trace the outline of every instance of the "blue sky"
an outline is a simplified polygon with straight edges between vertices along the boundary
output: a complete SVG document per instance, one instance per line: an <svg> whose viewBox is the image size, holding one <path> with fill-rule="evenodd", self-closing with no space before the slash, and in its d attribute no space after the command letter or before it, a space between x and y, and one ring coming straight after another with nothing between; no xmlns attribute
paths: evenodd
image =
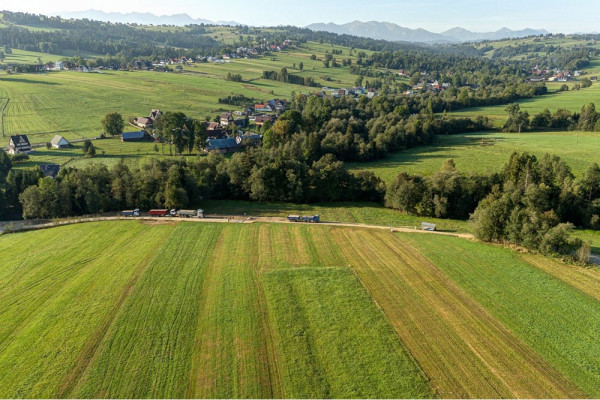
<svg viewBox="0 0 600 400"><path fill-rule="evenodd" d="M513 29L531 28L546 29L552 32L600 32L600 0L542 0L504 0L500 1L482 0L394 0L298 0L292 1L204 0L105 0L99 1L49 0L3 0L0 9L48 14L63 11L80 11L93 8L109 12L151 12L155 14L165 14L186 13L193 17L214 20L233 20L250 25L277 25L288 24L302 26L315 22L325 22L346 23L354 20L369 21L386 21L410 28L422 28L437 32L458 26L474 31L490 31L505 27Z"/></svg>

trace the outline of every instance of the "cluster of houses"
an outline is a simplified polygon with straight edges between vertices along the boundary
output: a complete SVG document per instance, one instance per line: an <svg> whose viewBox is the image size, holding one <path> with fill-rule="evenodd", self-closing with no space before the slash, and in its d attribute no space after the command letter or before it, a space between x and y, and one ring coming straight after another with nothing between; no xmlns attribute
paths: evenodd
<svg viewBox="0 0 600 400"><path fill-rule="evenodd" d="M531 71L533 77L529 79L532 82L542 82L546 81L551 82L565 82L574 80L582 75L581 71L578 70L574 71L565 70L561 70L557 68L553 69L543 69L536 65ZM589 78L594 81L597 81L597 77L595 76Z"/></svg>
<svg viewBox="0 0 600 400"><path fill-rule="evenodd" d="M428 91L436 93L449 89L451 86L451 84L447 82L441 83L437 80L433 81L422 81L415 85L410 89L403 92L404 95L409 96L419 92Z"/></svg>
<svg viewBox="0 0 600 400"><path fill-rule="evenodd" d="M342 88L341 89L335 88L324 87L314 95L323 98L338 98L342 97L349 96L357 97L361 95L365 95L370 98L374 98L377 94L376 90L371 88L368 89L364 87L355 87L350 89Z"/></svg>

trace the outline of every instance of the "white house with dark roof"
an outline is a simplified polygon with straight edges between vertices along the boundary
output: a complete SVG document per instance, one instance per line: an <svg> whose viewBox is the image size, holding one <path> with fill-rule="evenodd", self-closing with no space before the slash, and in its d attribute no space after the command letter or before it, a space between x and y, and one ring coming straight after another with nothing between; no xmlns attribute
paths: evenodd
<svg viewBox="0 0 600 400"><path fill-rule="evenodd" d="M11 154L24 153L28 153L32 151L31 145L26 135L12 135L10 137L8 149L8 153Z"/></svg>

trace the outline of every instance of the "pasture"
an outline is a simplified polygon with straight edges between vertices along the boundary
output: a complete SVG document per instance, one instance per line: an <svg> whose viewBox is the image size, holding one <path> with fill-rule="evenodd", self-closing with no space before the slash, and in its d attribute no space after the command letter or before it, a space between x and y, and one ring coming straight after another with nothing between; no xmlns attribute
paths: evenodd
<svg viewBox="0 0 600 400"><path fill-rule="evenodd" d="M434 394L422 372L350 269L333 241L320 240L327 228L296 226L194 224L160 225L129 222L89 224L0 237L0 247L29 255L3 264L0 270L0 302L2 306L0 338L0 397L143 397L166 398L199 397L290 397L430 397ZM134 252L129 246L139 241Z"/></svg>
<svg viewBox="0 0 600 400"><path fill-rule="evenodd" d="M381 160L362 163L346 163L347 167L352 170L368 170L373 172L387 183L392 183L399 172L417 173L425 175L429 175L439 170L445 160L451 158L455 161L458 171L467 174L486 174L500 172L509 159L512 152L528 152L542 158L546 153L560 156L571 168L576 177L581 177L592 163L600 162L598 155L600 151L600 133L571 131L572 132L542 132L510 133L488 132L452 135L437 135L433 145L422 146L391 154Z"/></svg>
<svg viewBox="0 0 600 400"><path fill-rule="evenodd" d="M596 81L590 87L578 90L572 90L561 92L556 91L565 82L548 82L546 84L549 90L548 94L531 98L515 100L515 103L518 103L522 111L528 111L531 117L547 108L553 113L560 108L565 108L572 112L580 112L582 107L590 103L596 103L600 105L599 101L600 93L600 84ZM495 127L502 127L507 119L506 105L496 105L498 106L473 107L455 111L448 114L458 117L475 117L479 115L486 115L494 122ZM593 71L597 72L597 68L600 64L600 60L594 60L592 64ZM571 81L566 84L572 89L576 82Z"/></svg>
<svg viewBox="0 0 600 400"><path fill-rule="evenodd" d="M313 92L320 89L262 79L262 71L267 70L279 71L285 67L292 74L312 77L321 84L336 87L353 87L356 76L349 74L349 67L325 68L321 60L309 60L312 54L323 60L326 51L341 50L342 54L335 57L356 59L357 50L350 56L350 49L338 46L330 46L309 42L301 46L256 59L235 59L223 64L202 63L184 66L182 73L170 73L147 71L103 71L99 73L84 73L72 71L52 72L37 74L0 74L0 99L4 102L8 99L4 120L4 137L14 134L27 134L33 143L43 143L52 139L56 133L70 139L97 137L101 132L101 119L107 112L118 111L129 121L135 117L148 115L151 109L158 108L164 111L181 111L192 117L202 119L209 116L212 120L218 113L242 107L217 103L218 99L233 95L243 95L258 102L276 98L290 99L292 94ZM42 53L14 52L14 57L21 57L24 63ZM227 73L242 74L243 82L226 81ZM43 61L56 61L56 57L47 54ZM300 63L304 64L303 71L299 70Z"/></svg>
<svg viewBox="0 0 600 400"><path fill-rule="evenodd" d="M298 398L506 397L525 398L598 397L600 348L596 328L600 322L600 305L595 288L600 278L598 270L566 265L549 259L462 239L429 234L394 234L381 230L294 224L233 224L122 221L90 223L0 236L0 250L15 253L0 268L0 397L262 398L267 397Z"/></svg>

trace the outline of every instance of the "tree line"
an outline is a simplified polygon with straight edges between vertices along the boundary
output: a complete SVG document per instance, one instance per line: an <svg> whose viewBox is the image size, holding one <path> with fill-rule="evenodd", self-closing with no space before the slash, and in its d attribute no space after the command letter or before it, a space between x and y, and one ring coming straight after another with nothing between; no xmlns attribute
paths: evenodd
<svg viewBox="0 0 600 400"><path fill-rule="evenodd" d="M576 179L568 165L559 157L546 154L540 159L527 153L513 153L501 172L489 175L465 175L456 170L453 160L446 160L439 171L427 177L417 174L400 173L386 191L385 205L404 212L431 217L443 218L472 219L475 236L484 241L512 243L548 254L572 254L584 245L580 240L573 239L569 234L574 227L600 229L600 165L592 164L582 178Z"/></svg>
<svg viewBox="0 0 600 400"><path fill-rule="evenodd" d="M600 132L600 113L597 111L594 103L590 103L582 107L581 112L571 112L564 108L557 109L554 113L547 108L531 117L527 111L521 110L518 103L508 104L506 109L508 116L507 120L502 129L507 132L520 132L528 130L546 130L550 129L565 130L575 130Z"/></svg>

